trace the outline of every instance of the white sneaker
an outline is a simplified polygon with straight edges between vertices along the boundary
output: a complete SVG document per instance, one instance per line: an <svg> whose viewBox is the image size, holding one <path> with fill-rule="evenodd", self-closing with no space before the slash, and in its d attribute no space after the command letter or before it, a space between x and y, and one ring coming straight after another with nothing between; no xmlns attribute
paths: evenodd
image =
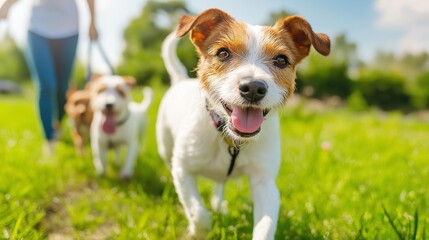
<svg viewBox="0 0 429 240"><path fill-rule="evenodd" d="M55 151L55 147L57 142L56 140L50 140L46 141L43 145L43 153L44 155L49 156L53 155Z"/></svg>

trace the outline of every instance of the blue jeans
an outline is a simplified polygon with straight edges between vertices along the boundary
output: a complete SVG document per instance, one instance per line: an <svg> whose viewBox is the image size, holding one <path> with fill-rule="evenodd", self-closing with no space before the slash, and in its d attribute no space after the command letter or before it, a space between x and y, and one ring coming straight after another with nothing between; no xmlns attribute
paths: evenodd
<svg viewBox="0 0 429 240"><path fill-rule="evenodd" d="M54 124L61 121L64 115L64 107L66 100L66 95L73 67L78 39L78 34L69 37L57 39L52 39L46 38L30 31L28 34L28 55L29 65L38 90L38 104L39 112L45 136L47 140L52 140L55 136Z"/></svg>

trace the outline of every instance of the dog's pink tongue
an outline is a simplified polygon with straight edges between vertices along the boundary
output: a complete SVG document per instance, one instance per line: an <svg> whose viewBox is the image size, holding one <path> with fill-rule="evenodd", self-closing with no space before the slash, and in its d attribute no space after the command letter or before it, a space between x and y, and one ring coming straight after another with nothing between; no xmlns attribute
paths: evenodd
<svg viewBox="0 0 429 240"><path fill-rule="evenodd" d="M260 127L264 119L263 112L263 111L259 109L247 108L241 108L236 106L232 106L231 120L234 127L234 128L243 133L253 133L257 131Z"/></svg>
<svg viewBox="0 0 429 240"><path fill-rule="evenodd" d="M115 132L116 128L116 122L114 117L113 114L105 114L105 119L103 123L102 124L102 130L107 134L113 134Z"/></svg>

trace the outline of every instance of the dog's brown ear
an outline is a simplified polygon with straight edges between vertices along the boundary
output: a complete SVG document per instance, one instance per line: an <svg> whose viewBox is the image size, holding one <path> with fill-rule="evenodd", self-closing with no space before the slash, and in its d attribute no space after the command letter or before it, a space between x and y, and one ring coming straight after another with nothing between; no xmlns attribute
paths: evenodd
<svg viewBox="0 0 429 240"><path fill-rule="evenodd" d="M70 98L71 95L77 91L78 91L78 90L75 84L71 84L66 94L66 97L67 99Z"/></svg>
<svg viewBox="0 0 429 240"><path fill-rule="evenodd" d="M92 74L90 80L91 81L95 81L101 78L103 75L95 73L96 74Z"/></svg>
<svg viewBox="0 0 429 240"><path fill-rule="evenodd" d="M179 37L185 36L189 31L191 40L197 47L202 48L204 43L210 35L216 28L220 24L224 22L235 21L231 16L219 9L213 8L214 9L209 9L203 12L197 16L183 16L180 18L176 32L176 35Z"/></svg>
<svg viewBox="0 0 429 240"><path fill-rule="evenodd" d="M90 79L85 85L84 90L90 90L95 84L93 83L95 83L104 75L98 74L92 74Z"/></svg>
<svg viewBox="0 0 429 240"><path fill-rule="evenodd" d="M126 84L130 87L135 87L137 84L136 79L134 77L130 76L124 76L123 78Z"/></svg>
<svg viewBox="0 0 429 240"><path fill-rule="evenodd" d="M309 23L303 18L299 16L289 16L277 22L274 27L279 29L281 31L286 31L286 34L289 34L294 42L296 48L298 52L298 57L299 61L308 55L310 50L310 46L313 45L317 52L325 56L327 56L330 52L330 42L329 38L326 34L320 33L314 33Z"/></svg>

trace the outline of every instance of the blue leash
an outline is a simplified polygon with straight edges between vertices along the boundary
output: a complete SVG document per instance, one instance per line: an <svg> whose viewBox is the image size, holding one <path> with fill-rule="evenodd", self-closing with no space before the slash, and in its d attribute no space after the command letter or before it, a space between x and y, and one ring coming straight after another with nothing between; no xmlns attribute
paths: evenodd
<svg viewBox="0 0 429 240"><path fill-rule="evenodd" d="M86 80L87 82L91 80L92 72L92 51L94 43L97 46L101 56L106 64L109 68L112 75L115 75L115 71L113 66L109 60L103 48L98 40L90 40L90 42L88 48L87 69L86 76Z"/></svg>

